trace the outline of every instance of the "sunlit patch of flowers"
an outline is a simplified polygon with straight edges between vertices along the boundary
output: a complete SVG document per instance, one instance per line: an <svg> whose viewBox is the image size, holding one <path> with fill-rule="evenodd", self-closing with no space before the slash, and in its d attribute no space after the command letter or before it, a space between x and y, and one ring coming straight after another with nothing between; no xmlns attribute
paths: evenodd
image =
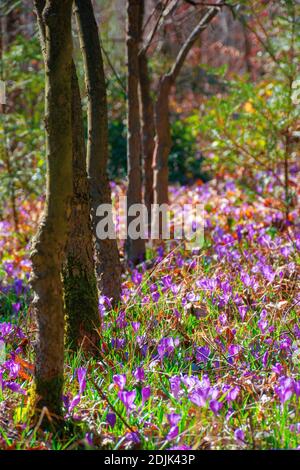
<svg viewBox="0 0 300 470"><path fill-rule="evenodd" d="M84 443L88 447L189 449L194 448L298 448L300 441L300 374L299 370L300 328L299 256L300 242L299 214L295 208L286 224L283 214L249 195L232 181L171 189L171 196L178 204L203 202L206 216L205 246L198 252L186 251L183 245L174 241L150 249L155 262L150 271L144 263L123 276L123 302L118 311L112 311L109 299L102 297L99 302L99 313L102 325L99 341L99 357L86 359L81 353L66 369L66 383L64 396L65 418L81 423ZM15 403L13 397L21 395L25 406L32 379L32 323L28 307L30 299L28 254L21 239L13 248L7 235L1 274L1 304L0 345L0 389L2 402ZM35 224L27 224L26 244ZM0 227L9 235L12 230L8 223ZM124 191L123 186L113 190Z"/></svg>

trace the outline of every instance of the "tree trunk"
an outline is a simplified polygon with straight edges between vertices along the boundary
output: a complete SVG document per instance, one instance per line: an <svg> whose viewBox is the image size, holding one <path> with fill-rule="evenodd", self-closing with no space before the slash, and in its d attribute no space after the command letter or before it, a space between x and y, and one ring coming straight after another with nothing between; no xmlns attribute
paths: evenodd
<svg viewBox="0 0 300 470"><path fill-rule="evenodd" d="M86 168L86 156L83 121L80 92L75 63L72 60L72 80L71 84L72 96L72 138L73 186L72 209L70 225L70 232L66 250L66 261L63 266L64 296L66 311L66 341L71 348L83 347L85 349L91 349L98 339L96 329L100 327L100 321L98 307L98 296L93 255L93 241L90 220L90 206L89 189ZM45 27L42 14L47 0L36 0L35 4L43 52L45 55Z"/></svg>
<svg viewBox="0 0 300 470"><path fill-rule="evenodd" d="M168 204L168 159L171 148L171 136L169 116L169 97L171 86L171 82L167 75L160 80L157 98L155 105L155 118L156 138L153 163L154 169L154 180L153 184L154 198L154 204Z"/></svg>
<svg viewBox="0 0 300 470"><path fill-rule="evenodd" d="M32 286L34 291L33 310L36 316L38 329L36 347L35 380L35 410L46 406L51 414L62 415L63 368L64 364L64 313L61 271L68 234L68 223L71 211L72 185L72 134L71 111L71 72L72 50L71 15L72 0L47 0L43 15L46 36L45 53L46 83L46 126L47 148L47 185L45 209L38 231L33 241L31 257L33 267Z"/></svg>
<svg viewBox="0 0 300 470"><path fill-rule="evenodd" d="M116 238L99 239L97 235L97 225L100 220L96 213L99 206L103 204L112 204L110 187L107 175L108 145L108 123L107 108L106 85L98 29L91 0L75 0L77 21L81 46L83 55L88 99L88 131L87 162L92 208L92 223L95 242L97 282L100 293L112 299L116 305L120 300L121 282L121 269Z"/></svg>
<svg viewBox="0 0 300 470"><path fill-rule="evenodd" d="M96 330L100 328L100 321L98 307L98 295L93 254L93 237L91 228L89 188L86 169L86 155L80 91L74 61L72 67L72 121L73 143L73 193L70 235L67 246L67 259L63 271L67 326L66 331L66 339L71 348L82 347L85 351L94 349L97 341L98 335Z"/></svg>
<svg viewBox="0 0 300 470"><path fill-rule="evenodd" d="M199 38L201 34L208 26L221 8L217 6L213 6L207 9L197 25L190 34L182 46L178 54L174 63L169 72L162 76L159 85L155 107L155 123L156 139L154 155L154 181L153 185L154 195L154 203L160 205L168 202L168 158L171 148L171 138L169 118L169 96L173 83L174 85L189 52ZM221 4L223 0L216 0L216 4Z"/></svg>
<svg viewBox="0 0 300 470"><path fill-rule="evenodd" d="M144 195L143 199L148 212L149 225L151 225L151 206L153 203L153 158L155 146L155 134L154 111L153 101L151 95L151 81L149 75L147 52L142 49L139 54L139 68L140 90L141 123L142 133L142 151L143 173L143 179ZM142 42L142 32L144 12L144 6L145 0L142 0L140 8L140 31L141 33L140 42Z"/></svg>
<svg viewBox="0 0 300 470"><path fill-rule="evenodd" d="M127 171L128 175L127 204L128 210L135 204L142 204L142 183L141 160L141 144L140 121L139 96L138 92L139 80L139 57L138 59L140 40L140 0L127 0L127 65L128 69L127 88L128 99L127 102L127 124L128 128L127 141ZM128 263L135 264L144 260L145 256L145 240L141 238L134 239L127 233L126 248L126 256ZM135 217L127 215L127 228Z"/></svg>

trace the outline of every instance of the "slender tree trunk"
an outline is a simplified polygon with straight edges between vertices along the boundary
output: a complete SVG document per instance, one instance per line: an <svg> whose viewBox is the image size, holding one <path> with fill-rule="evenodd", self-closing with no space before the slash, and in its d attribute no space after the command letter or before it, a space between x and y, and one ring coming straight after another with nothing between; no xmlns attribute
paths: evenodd
<svg viewBox="0 0 300 470"><path fill-rule="evenodd" d="M144 194L143 198L148 212L149 225L151 225L151 206L153 203L153 159L155 144L155 134L154 111L153 101L151 95L151 82L149 74L147 52L142 49L139 54L139 68L140 90L141 123L142 135L142 151L143 173L143 180ZM142 43L142 32L144 13L145 0L141 0L140 11L140 43Z"/></svg>
<svg viewBox="0 0 300 470"><path fill-rule="evenodd" d="M98 295L93 254L93 236L91 228L89 188L86 169L86 155L80 91L75 65L73 61L72 68L72 121L73 143L73 193L70 235L67 246L67 257L63 272L67 324L66 335L67 343L73 348L81 347L85 350L92 350L96 345L98 335L96 330L100 328L100 321L98 307Z"/></svg>
<svg viewBox="0 0 300 470"><path fill-rule="evenodd" d="M154 204L168 204L168 177L169 173L168 168L168 159L172 145L171 136L169 114L169 96L172 83L168 76L164 76L160 81L159 86L156 103L155 104L155 118L156 138L153 162L154 170L154 179L153 183L154 199Z"/></svg>
<svg viewBox="0 0 300 470"><path fill-rule="evenodd" d="M36 316L38 329L36 345L35 384L35 410L46 406L50 412L58 415L62 414L63 369L64 365L64 313L61 271L68 234L68 223L71 212L72 184L72 134L71 111L71 72L72 50L71 15L72 0L47 0L43 15L46 36L45 55L46 81L46 125L47 147L47 187L45 208L42 220L32 245L31 258L33 267L32 286L34 291L33 310Z"/></svg>
<svg viewBox="0 0 300 470"><path fill-rule="evenodd" d="M93 240L90 219L90 207L89 188L86 169L86 156L83 121L80 92L75 63L72 60L72 80L71 84L72 96L72 143L73 185L72 210L70 224L70 232L66 250L66 260L63 266L63 274L66 315L66 339L69 346L74 349L82 345L84 349L91 349L98 339L96 329L100 327L100 321L98 307L98 296L93 255ZM36 0L35 4L43 52L45 56L45 26L43 22L43 11L47 0Z"/></svg>
<svg viewBox="0 0 300 470"><path fill-rule="evenodd" d="M127 167L128 177L127 200L128 211L134 204L142 204L142 182L141 159L141 144L140 121L139 96L138 90L139 84L139 57L138 59L140 40L140 0L127 0L127 65L128 69L127 88L128 99L127 104L127 124L128 128L127 141ZM129 263L135 264L144 260L145 256L145 240L141 238L134 239L127 233L126 248L126 256ZM127 215L127 222L128 228L134 217Z"/></svg>
<svg viewBox="0 0 300 470"><path fill-rule="evenodd" d="M86 86L88 94L88 131L87 162L92 208L92 221L95 243L97 280L100 293L111 298L116 305L120 299L121 281L121 269L116 238L98 239L97 234L97 224L101 220L96 213L99 206L103 204L112 204L110 187L107 174L108 146L108 123L107 108L106 85L98 29L91 0L75 0L77 20L80 40L84 61L86 81Z"/></svg>
<svg viewBox="0 0 300 470"><path fill-rule="evenodd" d="M169 117L169 96L172 86L175 82L189 52L204 31L221 9L217 6L213 6L207 9L197 25L190 34L182 46L171 69L160 79L155 106L155 124L156 138L154 156L154 181L153 185L154 195L154 203L161 205L168 202L168 158L171 147L171 139ZM217 0L216 3L222 3L222 0Z"/></svg>

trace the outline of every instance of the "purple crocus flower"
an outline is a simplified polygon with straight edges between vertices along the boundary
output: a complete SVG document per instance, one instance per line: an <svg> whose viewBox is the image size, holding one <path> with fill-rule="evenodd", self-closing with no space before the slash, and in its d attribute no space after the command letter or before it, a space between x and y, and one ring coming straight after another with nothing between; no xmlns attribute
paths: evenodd
<svg viewBox="0 0 300 470"><path fill-rule="evenodd" d="M243 283L246 287L250 287L252 286L252 282L251 278L247 272L243 272L240 274L240 278Z"/></svg>
<svg viewBox="0 0 300 470"><path fill-rule="evenodd" d="M124 311L121 311L118 316L116 320L116 324L119 329L123 329L127 326L126 315Z"/></svg>
<svg viewBox="0 0 300 470"><path fill-rule="evenodd" d="M117 374L113 376L113 381L121 391L122 390L125 388L126 382L126 375L124 374Z"/></svg>
<svg viewBox="0 0 300 470"><path fill-rule="evenodd" d="M164 357L168 357L174 352L175 348L179 344L179 340L177 339L174 340L172 337L165 337L167 338L162 338L159 343L157 348L160 359L163 359Z"/></svg>
<svg viewBox="0 0 300 470"><path fill-rule="evenodd" d="M239 443L244 443L245 439L245 435L243 430L240 428L239 428L234 431L234 436L235 440Z"/></svg>
<svg viewBox="0 0 300 470"><path fill-rule="evenodd" d="M268 327L268 325L269 325L267 320L265 319L260 319L257 324L261 332L261 333L265 333Z"/></svg>
<svg viewBox="0 0 300 470"><path fill-rule="evenodd" d="M13 303L12 306L13 312L16 314L20 311L21 307L21 303L19 302L15 303Z"/></svg>
<svg viewBox="0 0 300 470"><path fill-rule="evenodd" d="M135 285L140 285L142 281L143 275L136 270L134 270L132 274L132 280Z"/></svg>
<svg viewBox="0 0 300 470"><path fill-rule="evenodd" d="M138 381L142 382L145 378L145 373L143 368L142 367L138 367L133 373L133 375L137 381Z"/></svg>
<svg viewBox="0 0 300 470"><path fill-rule="evenodd" d="M112 348L119 349L124 349L124 348L126 344L126 339L124 338L114 338L111 340L111 344Z"/></svg>
<svg viewBox="0 0 300 470"><path fill-rule="evenodd" d="M291 248L288 246L283 246L280 250L281 254L286 258L288 258L288 256L289 256L291 252Z"/></svg>
<svg viewBox="0 0 300 470"><path fill-rule="evenodd" d="M140 326L140 322L131 322L132 327L135 333L136 332L139 330Z"/></svg>
<svg viewBox="0 0 300 470"><path fill-rule="evenodd" d="M228 353L229 351L230 356L234 356L238 355L241 349L242 348L238 345L231 344L228 348Z"/></svg>
<svg viewBox="0 0 300 470"><path fill-rule="evenodd" d="M297 397L299 398L300 396L300 380L296 381L295 379L294 384L294 391Z"/></svg>
<svg viewBox="0 0 300 470"><path fill-rule="evenodd" d="M297 433L295 434L300 434L300 422L295 424L290 425L290 431Z"/></svg>
<svg viewBox="0 0 300 470"><path fill-rule="evenodd" d="M267 366L269 356L269 352L267 351L266 351L263 356L262 359L262 363L264 368L268 367Z"/></svg>
<svg viewBox="0 0 300 470"><path fill-rule="evenodd" d="M184 444L176 446L174 446L166 450L192 450L192 448L191 447Z"/></svg>
<svg viewBox="0 0 300 470"><path fill-rule="evenodd" d="M125 437L125 441L128 443L140 444L141 441L138 433L136 432L127 432L124 437Z"/></svg>
<svg viewBox="0 0 300 470"><path fill-rule="evenodd" d="M212 410L214 414L218 414L223 405L223 403L217 400L211 400L209 406L211 410Z"/></svg>
<svg viewBox="0 0 300 470"><path fill-rule="evenodd" d="M3 367L7 370L11 379L16 379L18 376L20 369L20 365L13 360L14 359L9 359L9 360L3 363Z"/></svg>
<svg viewBox="0 0 300 470"><path fill-rule="evenodd" d="M199 389L195 390L189 394L189 397L190 401L200 407L204 407L206 404L206 403L208 396L208 390L207 392L202 390L203 389L197 388Z"/></svg>
<svg viewBox="0 0 300 470"><path fill-rule="evenodd" d="M238 310L238 311L243 322L245 320L248 309L249 308L245 305L239 305L237 306Z"/></svg>
<svg viewBox="0 0 300 470"><path fill-rule="evenodd" d="M71 413L71 412L80 402L80 396L78 393L71 401L70 403L69 401L69 406L67 406L68 412ZM67 403L67 401L64 402Z"/></svg>
<svg viewBox="0 0 300 470"><path fill-rule="evenodd" d="M168 414L167 417L169 423L171 427L175 426L179 423L181 419L181 415L180 414L172 413L170 414Z"/></svg>
<svg viewBox="0 0 300 470"><path fill-rule="evenodd" d="M10 381L4 381L3 384L3 388L5 388L5 387L16 393L20 393L24 395L26 395L26 391L23 389L21 387L18 383Z"/></svg>
<svg viewBox="0 0 300 470"><path fill-rule="evenodd" d="M160 293L157 291L156 291L152 293L152 298L153 302L156 302L154 303L158 302L158 301L160 297Z"/></svg>
<svg viewBox="0 0 300 470"><path fill-rule="evenodd" d="M107 310L107 306L110 310L112 307L112 306L111 302L109 298L105 296L100 296L99 299L98 307L99 311L101 317L103 317Z"/></svg>
<svg viewBox="0 0 300 470"><path fill-rule="evenodd" d="M173 295L178 295L179 292L181 287L179 286L181 285L177 285L173 284L170 288Z"/></svg>
<svg viewBox="0 0 300 470"><path fill-rule="evenodd" d="M6 260L3 264L5 270L8 276L12 276L14 271L14 267L13 263L7 261Z"/></svg>
<svg viewBox="0 0 300 470"><path fill-rule="evenodd" d="M85 439L87 443L89 446L93 446L93 434L90 432L89 432L85 434Z"/></svg>
<svg viewBox="0 0 300 470"><path fill-rule="evenodd" d="M111 428L115 428L114 427L116 423L116 415L113 413L108 413L106 417L106 421Z"/></svg>
<svg viewBox="0 0 300 470"><path fill-rule="evenodd" d="M294 328L294 333L297 338L300 339L300 323L299 325L295 325Z"/></svg>
<svg viewBox="0 0 300 470"><path fill-rule="evenodd" d="M178 426L172 426L170 429L169 433L167 434L166 439L168 441L176 439L176 437L177 437L179 433L179 429Z"/></svg>
<svg viewBox="0 0 300 470"><path fill-rule="evenodd" d="M179 311L177 311L179 310L175 308L173 311L174 314L177 319L181 319L181 315Z"/></svg>
<svg viewBox="0 0 300 470"><path fill-rule="evenodd" d="M151 387L149 386L145 386L147 387L143 387L141 391L142 399L142 404L144 405L146 401L150 398L151 394Z"/></svg>
<svg viewBox="0 0 300 470"><path fill-rule="evenodd" d="M230 402L235 401L239 395L240 389L238 386L234 386L236 387L231 388L228 393L226 397L227 401Z"/></svg>
<svg viewBox="0 0 300 470"><path fill-rule="evenodd" d="M292 343L291 339L287 336L286 335L281 338L279 346L281 350L287 350L291 347Z"/></svg>
<svg viewBox="0 0 300 470"><path fill-rule="evenodd" d="M23 283L22 279L16 279L14 282L14 286L15 292L18 298L20 296L23 290Z"/></svg>
<svg viewBox="0 0 300 470"><path fill-rule="evenodd" d="M178 398L180 390L181 380L182 379L178 376L174 376L169 379L170 382L170 386L171 392L175 398Z"/></svg>
<svg viewBox="0 0 300 470"><path fill-rule="evenodd" d="M79 395L82 395L84 392L86 388L86 375L87 371L86 368L85 368L82 367L77 369L77 377L79 384Z"/></svg>
<svg viewBox="0 0 300 470"><path fill-rule="evenodd" d="M4 323L0 323L0 338L3 339L7 337L13 332L14 328L12 324L7 322L2 322Z"/></svg>
<svg viewBox="0 0 300 470"><path fill-rule="evenodd" d="M263 276L271 283L273 282L276 274L272 269L271 266L266 265L262 265L261 269L262 271Z"/></svg>
<svg viewBox="0 0 300 470"><path fill-rule="evenodd" d="M228 359L231 364L235 361L233 360L237 360L240 352L241 350L241 346L235 344L231 344L228 348Z"/></svg>
<svg viewBox="0 0 300 470"><path fill-rule="evenodd" d="M167 290L171 288L172 282L172 277L170 275L166 275L162 277L161 280L163 284L164 289L162 290Z"/></svg>
<svg viewBox="0 0 300 470"><path fill-rule="evenodd" d="M121 400L126 408L127 412L128 412L134 409L135 408L134 401L136 397L136 390L128 391L126 391L122 390L124 391L119 391L118 394L119 399Z"/></svg>
<svg viewBox="0 0 300 470"><path fill-rule="evenodd" d="M277 375L281 375L283 372L283 367L280 363L276 363L272 368L272 371L276 373Z"/></svg>
<svg viewBox="0 0 300 470"><path fill-rule="evenodd" d="M274 387L275 391L275 392L278 396L281 403L282 404L283 404L291 398L293 394L294 390L294 383L293 379L284 376L279 378L279 385Z"/></svg>
<svg viewBox="0 0 300 470"><path fill-rule="evenodd" d="M208 362L210 353L210 349L208 346L205 346L197 348L196 354L196 358L197 362L202 362L206 364Z"/></svg>
<svg viewBox="0 0 300 470"><path fill-rule="evenodd" d="M156 292L158 288L156 284L155 285L154 283L150 285L150 292L152 293Z"/></svg>

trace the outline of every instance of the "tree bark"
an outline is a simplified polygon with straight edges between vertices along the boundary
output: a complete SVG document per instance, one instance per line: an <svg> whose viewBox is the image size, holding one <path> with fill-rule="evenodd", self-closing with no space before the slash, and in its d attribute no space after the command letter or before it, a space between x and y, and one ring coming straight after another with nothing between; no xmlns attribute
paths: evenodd
<svg viewBox="0 0 300 470"><path fill-rule="evenodd" d="M127 139L127 171L128 175L127 204L129 210L134 204L142 204L142 183L141 160L141 143L140 120L139 93L138 94L139 80L139 63L140 27L140 0L127 0L127 66L128 70L127 83L127 93L128 97L127 104L127 124L128 128ZM136 264L144 260L145 256L145 240L141 238L134 239L127 233L126 248L126 255L127 261L131 264ZM127 215L127 228L135 217Z"/></svg>
<svg viewBox="0 0 300 470"><path fill-rule="evenodd" d="M154 156L154 180L153 187L155 204L161 204L168 203L168 158L171 148L171 141L169 117L169 96L171 88L175 82L189 52L199 38L201 34L207 27L220 10L219 6L214 6L207 9L197 25L182 46L172 67L160 80L157 95L157 99L155 103L155 124L156 138ZM221 3L221 0L216 3Z"/></svg>
<svg viewBox="0 0 300 470"><path fill-rule="evenodd" d="M43 13L43 21L45 25L46 110L47 168L47 184L45 208L42 220L32 245L31 258L33 267L32 280L32 285L34 293L33 308L37 322L36 360L35 365L35 396L34 405L36 410L46 406L51 414L62 415L62 402L64 355L64 312L61 271L68 234L68 228L71 211L72 185L72 134L71 111L71 72L72 50L71 15L72 0L47 0Z"/></svg>
<svg viewBox="0 0 300 470"><path fill-rule="evenodd" d="M154 173L153 182L154 204L168 204L168 179L169 175L168 166L168 159L172 145L169 115L169 98L172 82L170 78L166 75L161 78L159 85L157 98L155 104L155 119L156 137L153 164Z"/></svg>
<svg viewBox="0 0 300 470"><path fill-rule="evenodd" d="M98 339L96 329L100 328L100 321L98 307L98 295L93 254L93 240L90 219L90 207L89 188L86 167L86 154L82 111L80 91L75 64L72 60L72 80L71 84L72 96L71 110L72 114L72 154L73 176L73 195L71 204L72 210L70 224L70 231L66 251L66 260L63 265L64 296L66 312L66 342L73 349L80 347L91 350ZM43 10L47 0L36 0L35 4L43 53L45 56L45 26L43 22Z"/></svg>
<svg viewBox="0 0 300 470"><path fill-rule="evenodd" d="M121 269L116 238L112 239L98 239L96 230L99 219L96 213L99 206L103 204L112 204L110 187L107 174L108 146L108 125L107 106L106 85L98 29L91 0L75 0L75 8L80 40L84 62L86 85L88 97L88 130L87 163L92 209L92 222L95 245L97 281L99 290L101 294L113 300L116 305L120 301L121 281Z"/></svg>
<svg viewBox="0 0 300 470"><path fill-rule="evenodd" d="M80 347L84 350L95 350L98 337L97 331L100 327L100 320L98 306L98 295L93 254L93 236L91 227L89 187L86 168L86 154L81 99L75 64L72 62L72 122L73 144L73 195L70 234L66 251L67 257L63 272L67 324L66 333L67 344L73 349Z"/></svg>
<svg viewBox="0 0 300 470"><path fill-rule="evenodd" d="M151 225L151 206L153 203L153 158L155 146L155 134L154 111L153 101L151 95L151 80L150 80L148 64L147 53L144 49L141 49L139 56L139 73L140 95L141 120L142 140L142 152L143 174L143 182L144 194L143 199L147 209L149 225ZM140 43L142 43L142 31L143 25L145 0L141 0L140 11Z"/></svg>

